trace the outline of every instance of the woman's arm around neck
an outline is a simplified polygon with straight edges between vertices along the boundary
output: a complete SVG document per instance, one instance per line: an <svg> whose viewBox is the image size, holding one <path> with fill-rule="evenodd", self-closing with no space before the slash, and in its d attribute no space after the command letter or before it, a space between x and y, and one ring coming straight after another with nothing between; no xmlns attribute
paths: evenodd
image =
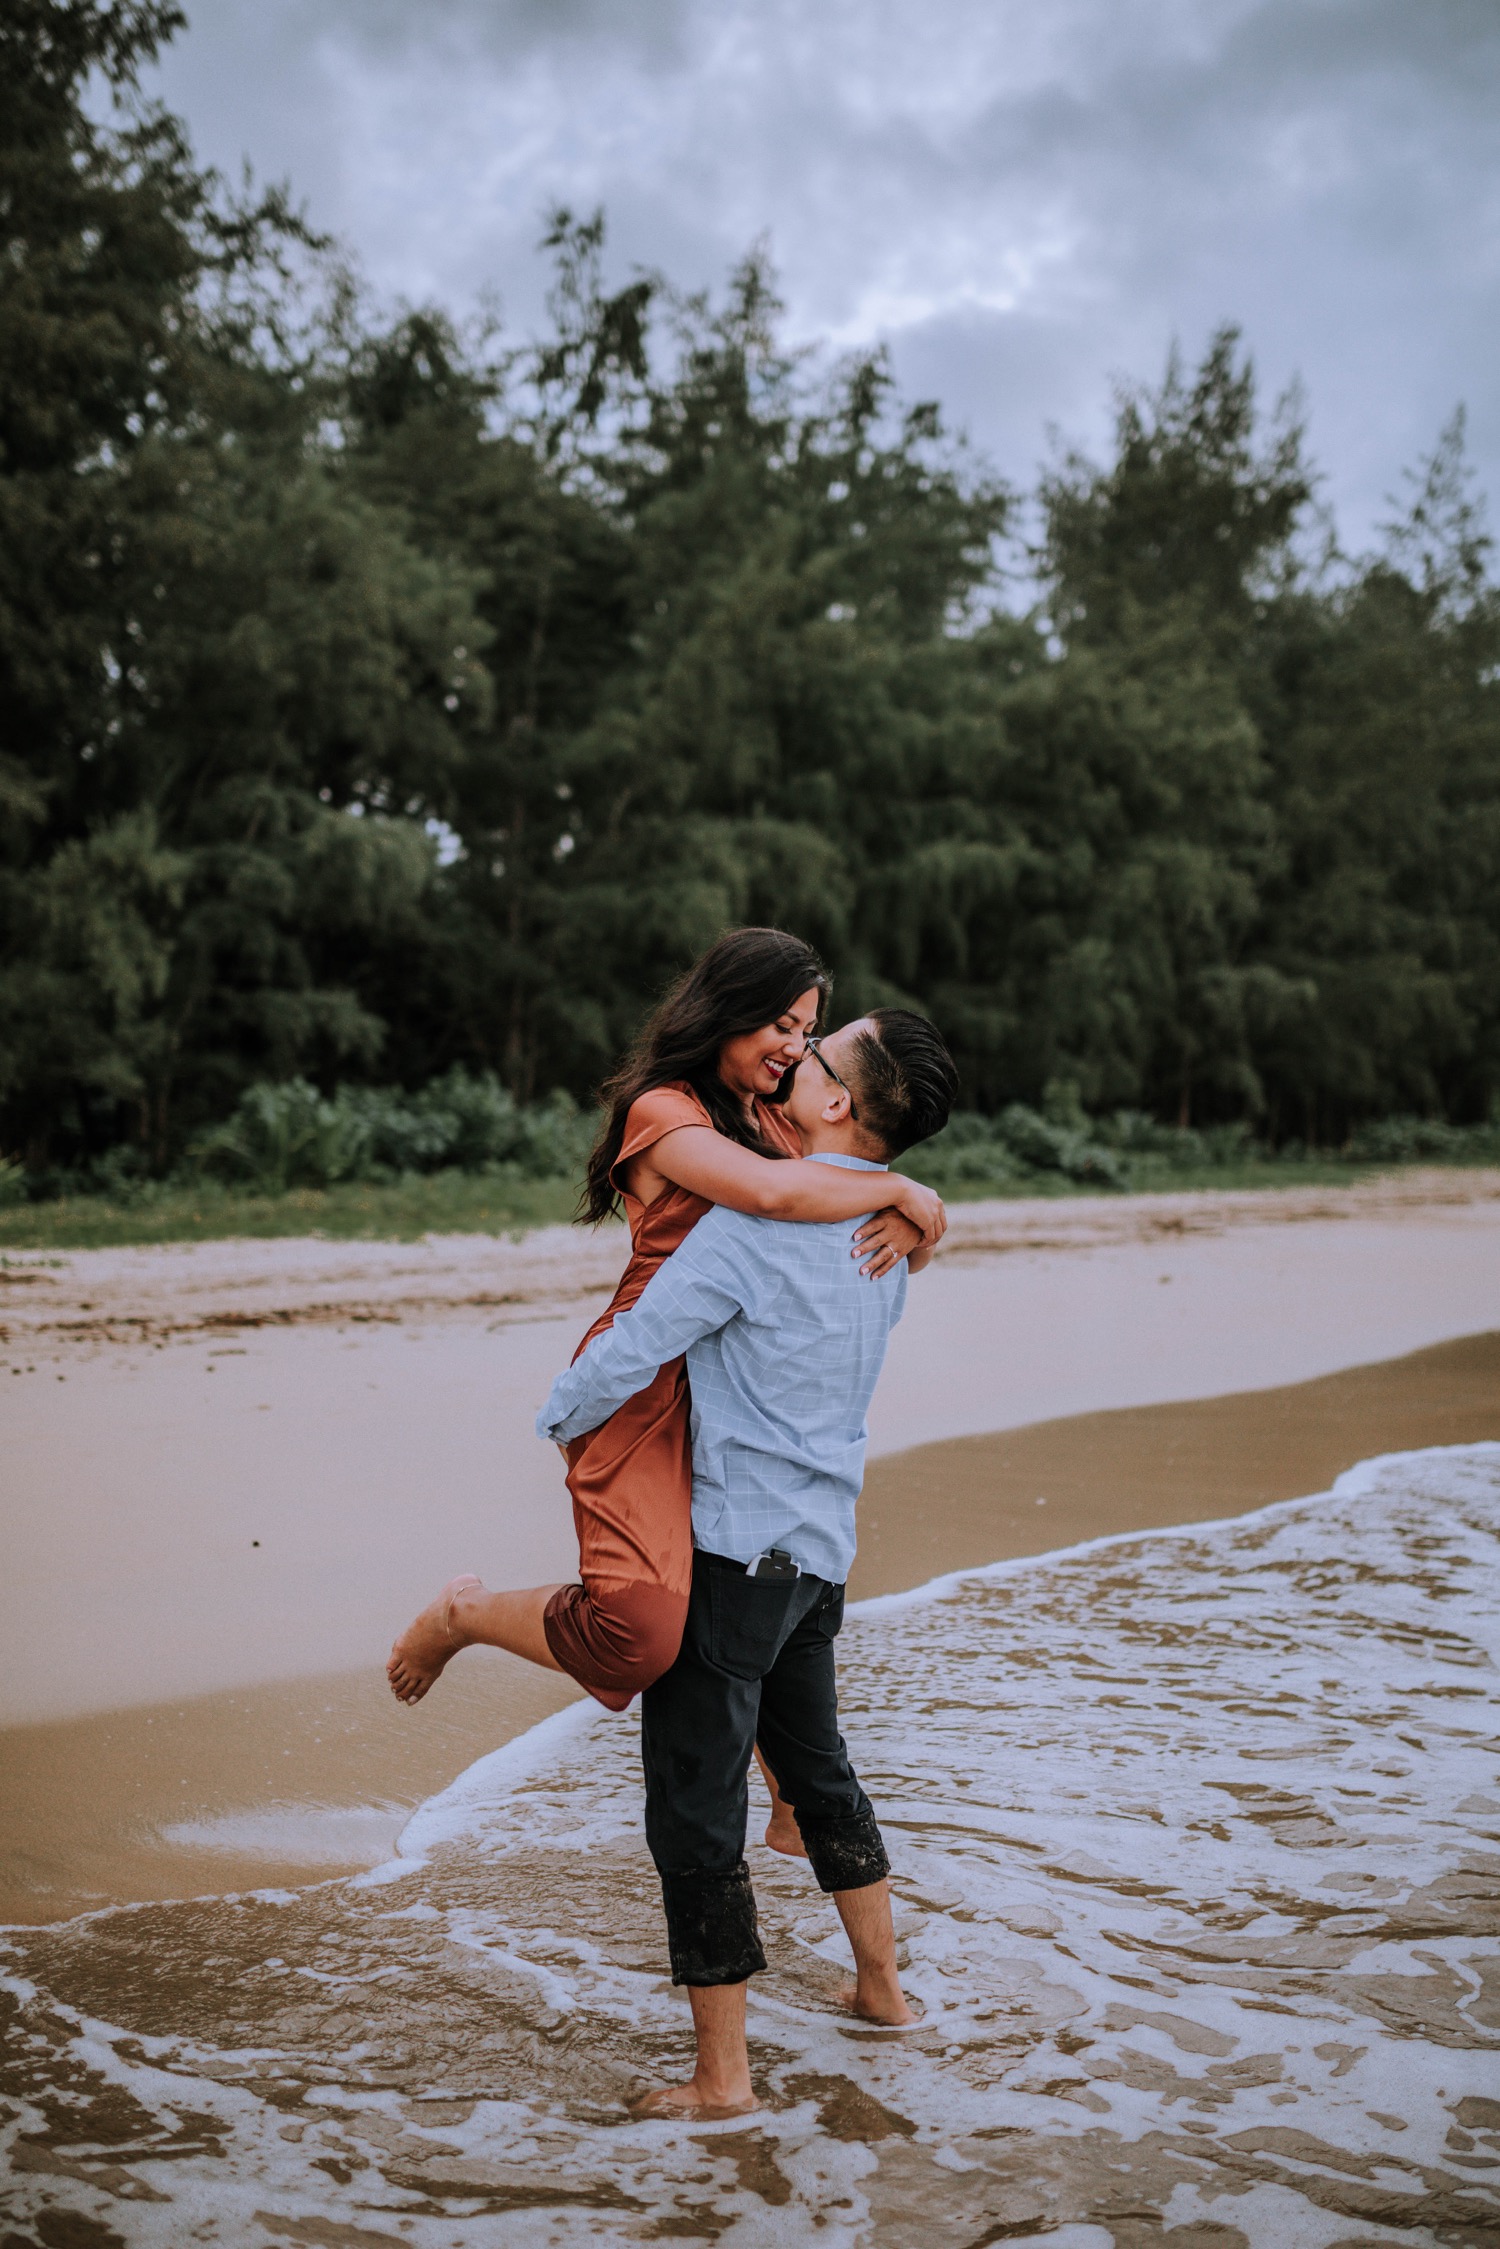
<svg viewBox="0 0 1500 2249"><path fill-rule="evenodd" d="M856 1170L799 1159L764 1157L706 1126L684 1126L661 1137L629 1165L631 1193L648 1206L669 1184L749 1215L806 1222L838 1222L868 1213L875 1197L911 1218L927 1239L936 1242L947 1224L943 1204L933 1191L899 1175Z"/></svg>

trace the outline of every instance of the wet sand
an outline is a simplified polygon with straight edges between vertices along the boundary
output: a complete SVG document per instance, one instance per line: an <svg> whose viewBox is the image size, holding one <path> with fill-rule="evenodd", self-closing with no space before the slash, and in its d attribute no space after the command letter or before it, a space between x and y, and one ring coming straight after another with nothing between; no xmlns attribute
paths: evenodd
<svg viewBox="0 0 1500 2249"><path fill-rule="evenodd" d="M5 1731L0 1742L0 1921L48 1921L103 1904L310 1881L384 1859L414 1806L483 1755L576 1697L570 1685L496 1653L475 1650L456 1662L419 1712L399 1710L374 1667ZM907 1589L945 1571L1033 1555L1113 1534L1231 1516L1330 1486L1339 1472L1373 1454L1500 1438L1500 1331L1293 1386L1194 1402L1076 1416L993 1435L940 1442L873 1462L862 1507L861 1549L850 1589L857 1598Z"/></svg>
<svg viewBox="0 0 1500 2249"><path fill-rule="evenodd" d="M858 1598L904 1590L938 1573L1070 1547L1100 1537L1234 1516L1327 1488L1357 1461L1383 1454L1500 1438L1500 1330L1297 1385L1172 1405L1073 1416L998 1434L935 1443L871 1463L861 1504L860 1547L849 1589Z"/></svg>
<svg viewBox="0 0 1500 2249"><path fill-rule="evenodd" d="M234 1243L92 1253L0 1266L0 1646L0 1726L85 1715L368 1667L423 1598L460 1568L505 1585L568 1577L577 1552L557 1455L533 1435L534 1410L604 1296L624 1250L618 1230L595 1238L558 1228L514 1243L484 1239L402 1245ZM1338 1190L978 1204L959 1208L939 1261L913 1287L871 1413L871 1456L1073 1415L1279 1387L1500 1326L1500 1173L1453 1173Z"/></svg>
<svg viewBox="0 0 1500 2249"><path fill-rule="evenodd" d="M11 1729L0 1732L0 1923L56 1921L107 1904L169 1899L309 1882L371 1866L387 1858L416 1805L490 1751L579 1696L572 1683L487 1650L455 1665L418 1716L395 1705L378 1666Z"/></svg>
<svg viewBox="0 0 1500 2249"><path fill-rule="evenodd" d="M1399 2240L1419 2249L1494 2241L1500 2210L1500 1980L1495 1742L1500 1713L1500 1443L1365 1462L1332 1492L1194 1529L1137 1534L970 1573L857 1609L846 1628L844 1722L889 1838L900 1970L921 2019L899 2038L852 2021L837 2001L848 1947L807 1866L749 1849L766 1965L747 1997L756 2114L724 2126L632 2121L629 2098L689 2066L689 2010L667 1981L658 1887L643 1843L636 1725L589 1708L570 1710L472 1769L410 1823L398 1860L358 1880L157 1904L5 1933L0 1958L0 2175L14 2249L235 2249L268 2239L329 2249L574 2249L668 2237L774 2249L967 2249L997 2241L1072 2249L1338 2249Z"/></svg>
<svg viewBox="0 0 1500 2249"><path fill-rule="evenodd" d="M618 1262L619 1242L554 1234L515 1244L232 1244L80 1256L7 1269L5 1350L6 1554L0 1621L11 1657L0 1756L0 1919L47 1921L99 1904L315 1879L384 1859L411 1806L570 1697L566 1685L481 1651L465 1656L417 1713L390 1702L377 1663L391 1632L445 1574L474 1566L499 1583L566 1574L571 1542L555 1457L530 1435L530 1414ZM980 1205L959 1211L945 1256L915 1288L878 1401L854 1593L896 1591L952 1568L1032 1554L1108 1533L1225 1516L1327 1486L1339 1470L1372 1453L1500 1436L1500 1332L1500 1296L1500 1178L1470 1173L1329 1193Z"/></svg>

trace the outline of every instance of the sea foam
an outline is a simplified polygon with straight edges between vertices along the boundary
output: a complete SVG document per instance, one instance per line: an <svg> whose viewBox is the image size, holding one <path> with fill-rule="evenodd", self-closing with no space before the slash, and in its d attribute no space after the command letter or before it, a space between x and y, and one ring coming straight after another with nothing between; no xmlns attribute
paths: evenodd
<svg viewBox="0 0 1500 2249"><path fill-rule="evenodd" d="M888 1837L906 1986L925 2013L921 2030L898 2038L854 2023L837 2006L846 1950L805 1866L750 1850L770 1967L751 1989L752 2056L766 2111L732 2127L630 2124L624 2097L687 2062L686 2005L667 1983L658 1899L641 1837L637 1729L590 1707L570 1710L477 1765L409 1822L394 1860L351 1883L117 1912L11 1938L10 2197L20 2218L55 2204L134 2242L577 2243L682 2235L736 2244L1017 2242L1327 2249L1359 2241L1474 2241L1500 2231L1500 1444L1372 1460L1315 1500L966 1574L852 1612L840 1648L845 1730Z"/></svg>

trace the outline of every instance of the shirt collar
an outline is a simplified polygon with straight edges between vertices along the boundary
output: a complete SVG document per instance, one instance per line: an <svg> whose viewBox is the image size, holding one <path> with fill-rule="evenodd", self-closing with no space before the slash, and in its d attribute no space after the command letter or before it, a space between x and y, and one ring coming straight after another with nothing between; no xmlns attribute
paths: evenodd
<svg viewBox="0 0 1500 2249"><path fill-rule="evenodd" d="M821 1151L811 1154L803 1160L846 1168L871 1171L885 1171L889 1169L888 1163L870 1161L839 1152Z"/></svg>

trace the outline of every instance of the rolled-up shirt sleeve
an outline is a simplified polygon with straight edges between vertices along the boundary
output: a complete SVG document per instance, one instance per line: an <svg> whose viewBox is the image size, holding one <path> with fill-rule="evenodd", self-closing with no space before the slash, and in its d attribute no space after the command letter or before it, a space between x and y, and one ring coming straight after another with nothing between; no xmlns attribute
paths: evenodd
<svg viewBox="0 0 1500 2249"><path fill-rule="evenodd" d="M601 1425L619 1406L649 1384L661 1366L684 1353L691 1344L725 1326L743 1308L743 1282L733 1272L723 1225L715 1224L734 1215L717 1208L706 1215L654 1275L635 1306L617 1316L610 1328L594 1338L575 1362L557 1377L535 1423L539 1437L562 1444Z"/></svg>

